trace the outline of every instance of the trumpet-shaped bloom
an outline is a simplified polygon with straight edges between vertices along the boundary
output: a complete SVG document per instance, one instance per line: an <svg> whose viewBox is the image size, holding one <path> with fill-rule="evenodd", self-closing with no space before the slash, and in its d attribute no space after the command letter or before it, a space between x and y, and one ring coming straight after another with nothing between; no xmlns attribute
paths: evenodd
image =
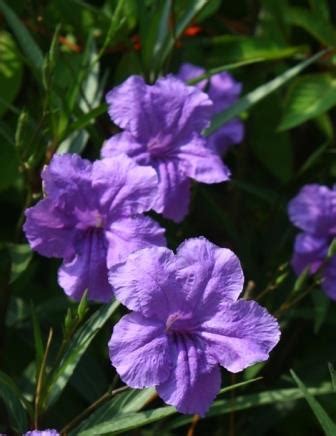
<svg viewBox="0 0 336 436"><path fill-rule="evenodd" d="M57 430L51 429L48 429L44 430L34 430L24 433L24 436L59 436L59 432Z"/></svg>
<svg viewBox="0 0 336 436"><path fill-rule="evenodd" d="M304 186L296 197L289 202L288 211L291 222L302 231L296 237L292 262L293 269L298 275L308 267L310 273L314 275L320 268L323 276L322 282L322 286L327 295L332 299L336 299L336 257L326 260L328 248L336 234L336 192L335 188L329 189L328 187L316 184L313 184Z"/></svg>
<svg viewBox="0 0 336 436"><path fill-rule="evenodd" d="M195 86L204 91L207 90L209 96L213 103L213 114L216 114L228 108L237 101L241 93L241 84L235 80L228 72L222 72L212 76L210 79L206 79L199 82ZM223 154L227 152L231 145L240 143L243 139L244 133L244 126L239 118L234 118L226 123L214 133L208 137L208 143L210 147ZM178 72L177 76L186 82L195 79L205 73L204 69L189 63L184 63Z"/></svg>
<svg viewBox="0 0 336 436"><path fill-rule="evenodd" d="M131 159L124 155L92 163L76 155L66 154L54 156L51 162L43 171L42 176L46 197L38 202L34 207L27 209L24 230L31 247L43 256L63 258L63 262L59 270L58 279L60 285L71 298L79 300L87 288L89 299L104 302L109 301L114 294L108 282L108 268L124 259L133 251L153 244L164 245L164 230L150 218L140 215L151 208L157 189L157 177L153 168L137 166Z"/></svg>
<svg viewBox="0 0 336 436"><path fill-rule="evenodd" d="M201 132L209 123L212 112L212 104L207 95L195 87L188 86L178 79L172 76L159 79L154 85L147 85L140 76L132 76L107 94L106 99L109 106L109 114L114 123L125 130L121 133L113 136L105 142L102 152L102 157L108 157L121 153L125 153L136 161L140 165L154 168L158 176L158 194L152 209L178 222L182 220L187 213L190 194L190 178L205 183L216 183L228 180L230 173L223 163L219 155L207 146L206 140L201 136Z"/></svg>
<svg viewBox="0 0 336 436"><path fill-rule="evenodd" d="M124 382L133 388L156 387L159 396L167 403L176 407L179 412L204 415L218 392L221 384L220 365L235 373L255 363L268 359L269 353L279 340L280 333L278 323L266 310L253 301L237 300L243 288L243 274L239 260L232 251L217 246L202 238L194 238L186 241L178 247L176 256L170 249L159 247L145 248L130 255L127 261L112 268L108 276L118 299L133 312L123 317L115 326L109 344L111 362Z"/></svg>

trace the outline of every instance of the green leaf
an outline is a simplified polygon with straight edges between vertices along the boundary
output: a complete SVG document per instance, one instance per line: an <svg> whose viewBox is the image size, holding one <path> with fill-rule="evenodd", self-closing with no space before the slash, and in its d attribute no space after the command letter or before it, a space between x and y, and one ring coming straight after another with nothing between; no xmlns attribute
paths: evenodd
<svg viewBox="0 0 336 436"><path fill-rule="evenodd" d="M254 110L251 111L249 127L251 131L250 143L253 151L256 156L263 164L272 175L284 183L288 182L293 175L293 164L294 158L292 144L288 132L276 132L279 119L281 116L281 99L277 92L273 95L259 103Z"/></svg>
<svg viewBox="0 0 336 436"><path fill-rule="evenodd" d="M310 276L310 271L309 266L303 270L296 280L293 287L293 291L292 294L297 294L298 292L302 290L302 289L305 285L307 281Z"/></svg>
<svg viewBox="0 0 336 436"><path fill-rule="evenodd" d="M39 322L37 318L35 309L33 303L31 303L31 313L33 325L34 340L36 357L36 367L37 371L36 374L38 374L45 350L42 339L42 336Z"/></svg>
<svg viewBox="0 0 336 436"><path fill-rule="evenodd" d="M238 396L233 399L229 398L215 401L208 412L207 417L223 415L235 411L245 410L266 405L290 402L304 398L304 394L300 389L294 388L289 388L285 389L271 390L248 395ZM333 388L331 383L327 383L317 388L308 388L308 392L313 395L324 395L333 393ZM174 429L187 424L191 422L192 418L183 416L175 419L172 423L167 426L167 429Z"/></svg>
<svg viewBox="0 0 336 436"><path fill-rule="evenodd" d="M28 425L27 414L23 406L20 392L11 378L1 371L0 372L0 396L5 406L8 413L11 425L16 432L23 433L28 429Z"/></svg>
<svg viewBox="0 0 336 436"><path fill-rule="evenodd" d="M220 58L222 64L223 62L230 63L252 61L256 59L261 59L264 61L272 61L305 54L307 51L307 46L292 46L280 45L269 39L261 38L251 38L233 35L225 35L201 40L203 45L211 49L210 56L208 60L210 64L216 61L214 59Z"/></svg>
<svg viewBox="0 0 336 436"><path fill-rule="evenodd" d="M228 109L216 115L213 119L209 128L204 132L207 136L213 133L220 128L223 124L254 106L258 102L282 86L297 75L303 70L323 56L328 50L323 50L306 60L293 67L267 83L260 86L243 97Z"/></svg>
<svg viewBox="0 0 336 436"><path fill-rule="evenodd" d="M312 12L302 7L289 7L286 12L285 17L288 22L293 25L298 26L304 29L318 40L318 41L327 46L336 46L336 31L330 22L321 16L323 15L318 15L314 12Z"/></svg>
<svg viewBox="0 0 336 436"><path fill-rule="evenodd" d="M137 412L144 407L155 394L155 390L151 388L147 389L139 390L131 390L119 394L93 412L93 413L74 430L69 434L74 436L87 429L123 414L128 414L133 412Z"/></svg>
<svg viewBox="0 0 336 436"><path fill-rule="evenodd" d="M97 334L119 306L119 302L117 302L103 306L92 315L86 322L76 333L69 344L65 353L60 363L51 375L48 385L49 387L47 394L46 403L49 406L56 402L69 380L81 358Z"/></svg>
<svg viewBox="0 0 336 436"><path fill-rule="evenodd" d="M324 294L326 293L319 289L317 290L311 294L312 296L313 303L314 307L314 333L317 334L327 317L329 306L330 308L330 299Z"/></svg>
<svg viewBox="0 0 336 436"><path fill-rule="evenodd" d="M7 4L4 0L0 0L0 10L4 15L9 25L17 39L20 45L22 51L25 55L28 61L35 70L36 72L40 72L42 68L43 64L43 55L40 49L30 34L25 26L15 13Z"/></svg>
<svg viewBox="0 0 336 436"><path fill-rule="evenodd" d="M310 119L318 116L336 105L336 79L328 74L313 74L297 79L290 88L289 91L284 108L284 114L279 127L280 130L285 130L297 126Z"/></svg>
<svg viewBox="0 0 336 436"><path fill-rule="evenodd" d="M221 389L218 395L225 393L230 391L247 385L256 382L254 381L259 381L263 379L263 377L258 377L251 379L241 382L225 387Z"/></svg>
<svg viewBox="0 0 336 436"><path fill-rule="evenodd" d="M336 436L336 426L329 416L303 383L295 373L293 370L290 370L291 375L311 408L315 416L319 422L324 431L327 436Z"/></svg>
<svg viewBox="0 0 336 436"><path fill-rule="evenodd" d="M10 283L14 282L27 268L32 258L32 250L28 244L9 244L9 248L11 259L11 274Z"/></svg>
<svg viewBox="0 0 336 436"><path fill-rule="evenodd" d="M108 434L115 434L128 431L163 419L176 413L176 410L172 407L163 407L155 409L142 412L134 413L128 413L117 415L110 420L104 422L100 424L95 425L81 432L77 433L80 436L87 436L95 434L99 435Z"/></svg>
<svg viewBox="0 0 336 436"><path fill-rule="evenodd" d="M12 103L21 87L22 77L22 63L14 39L6 32L0 32L0 94L2 98L0 102L0 116L8 109L8 105Z"/></svg>
<svg viewBox="0 0 336 436"><path fill-rule="evenodd" d="M330 362L328 362L328 367L330 374L331 379L334 392L336 392L336 372L334 367L332 363Z"/></svg>

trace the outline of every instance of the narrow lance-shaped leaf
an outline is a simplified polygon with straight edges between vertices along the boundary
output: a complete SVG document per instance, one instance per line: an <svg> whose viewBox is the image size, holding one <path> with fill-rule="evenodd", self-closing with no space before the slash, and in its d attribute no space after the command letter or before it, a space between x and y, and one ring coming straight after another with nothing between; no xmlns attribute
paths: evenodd
<svg viewBox="0 0 336 436"><path fill-rule="evenodd" d="M319 403L309 391L292 369L290 372L293 378L309 405L324 431L327 436L336 436L336 426L329 416Z"/></svg>
<svg viewBox="0 0 336 436"><path fill-rule="evenodd" d="M70 343L59 365L52 374L48 383L49 387L46 400L48 406L56 402L69 380L81 358L97 334L115 311L119 305L119 301L102 307L94 313L76 333Z"/></svg>
<svg viewBox="0 0 336 436"><path fill-rule="evenodd" d="M282 86L310 65L315 62L328 52L328 50L323 50L306 60L293 67L277 77L257 88L243 97L228 109L216 115L215 115L209 128L205 130L205 135L209 136L221 127L222 125L238 115L252 107L261 100Z"/></svg>

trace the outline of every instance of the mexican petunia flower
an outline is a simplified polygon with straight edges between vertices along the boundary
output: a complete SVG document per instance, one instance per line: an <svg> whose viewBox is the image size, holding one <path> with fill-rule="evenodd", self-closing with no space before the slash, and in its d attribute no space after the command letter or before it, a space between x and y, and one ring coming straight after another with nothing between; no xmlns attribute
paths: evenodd
<svg viewBox="0 0 336 436"><path fill-rule="evenodd" d="M109 352L111 361L123 381L134 389L155 386L158 394L165 402L176 407L179 412L204 415L218 392L221 384L220 365L232 372L236 373L255 363L268 359L269 353L279 340L280 333L277 321L262 307L253 301L237 300L243 288L243 274L239 260L229 249L220 248L203 238L194 238L186 241L178 247L176 255L167 248L158 247L146 248L130 255L127 261L112 268L108 276L118 299L133 312L123 317L115 326L109 344Z"/></svg>
<svg viewBox="0 0 336 436"><path fill-rule="evenodd" d="M308 268L309 273L314 274L320 269L322 273L322 286L327 295L331 298L336 300L336 255L327 260L326 258L330 244L336 236L336 189L316 184L311 184L303 187L297 196L291 200L288 207L288 211L291 222L302 231L296 237L292 262L293 269L298 275Z"/></svg>
<svg viewBox="0 0 336 436"><path fill-rule="evenodd" d="M56 431L58 430L51 429L47 429L45 430L34 430L24 433L24 436L59 436L59 432Z"/></svg>
<svg viewBox="0 0 336 436"><path fill-rule="evenodd" d="M190 196L190 183L191 179L206 183L216 183L225 181L229 179L230 172L224 165L219 155L207 146L206 139L201 136L201 132L209 123L212 112L212 104L207 95L195 87L188 86L179 79L172 76L168 76L160 79L153 85L147 85L141 76L132 76L126 81L109 92L106 97L109 108L109 114L114 123L125 130L121 133L113 136L105 142L102 152L102 157L108 157L124 152L142 166L150 166L154 168L158 176L158 194L152 209L166 217L178 222L182 220L187 213Z"/></svg>
<svg viewBox="0 0 336 436"><path fill-rule="evenodd" d="M222 72L214 75L209 79L203 80L194 85L200 89L207 92L213 103L213 114L216 114L227 109L237 101L241 93L242 86L227 72ZM243 139L244 133L244 126L239 118L234 118L225 124L214 133L208 137L208 145L222 154L226 153L231 145L240 143ZM197 78L205 73L204 69L189 63L183 63L178 72L177 77L186 82Z"/></svg>
<svg viewBox="0 0 336 436"><path fill-rule="evenodd" d="M63 262L58 273L59 284L72 299L79 300L87 288L89 300L107 302L113 297L113 291L108 282L108 268L126 258L131 252L147 246L165 244L164 230L150 218L140 215L151 208L157 189L157 176L152 168L139 166L125 155L92 163L74 154L54 155L51 162L43 171L42 176L46 197L37 203L34 207L27 209L24 230L31 247L43 256L62 258Z"/></svg>

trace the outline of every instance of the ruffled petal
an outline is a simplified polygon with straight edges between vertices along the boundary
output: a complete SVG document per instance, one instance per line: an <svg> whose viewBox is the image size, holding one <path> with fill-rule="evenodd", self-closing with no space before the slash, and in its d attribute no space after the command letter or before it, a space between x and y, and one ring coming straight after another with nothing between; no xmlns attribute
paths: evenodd
<svg viewBox="0 0 336 436"><path fill-rule="evenodd" d="M75 300L80 300L85 290L89 290L87 296L89 300L101 302L109 302L113 296L113 292L111 287L108 282L108 272L106 264L106 259L107 253L106 242L103 230L92 230L82 236L82 239L77 242L76 254L71 261L64 261L58 272L58 280L60 285L68 296Z"/></svg>
<svg viewBox="0 0 336 436"><path fill-rule="evenodd" d="M106 236L108 243L108 247L107 262L108 268L119 262L126 260L127 256L131 253L137 250L155 245L158 246L166 246L166 241L164 235L165 229L161 227L155 221L148 217L140 216L129 218L125 218L112 222L109 228L106 232Z"/></svg>
<svg viewBox="0 0 336 436"><path fill-rule="evenodd" d="M92 184L99 199L101 207L111 220L136 214L149 210L155 200L157 192L157 176L154 169L150 167L138 165L124 154L113 157L94 162L92 174Z"/></svg>
<svg viewBox="0 0 336 436"><path fill-rule="evenodd" d="M220 371L218 366L212 366L208 363L202 346L199 342L192 340L187 336L179 335L173 341L174 346L170 349L173 368L172 372L166 382L160 384L157 388L158 395L168 404L176 407L179 412L189 414L198 414L204 416L220 389L221 380Z"/></svg>
<svg viewBox="0 0 336 436"><path fill-rule="evenodd" d="M44 256L51 257L69 257L74 254L72 242L74 238L73 222L73 218L57 207L57 200L52 201L48 198L40 201L34 206L25 211L26 219L23 229L32 249Z"/></svg>
<svg viewBox="0 0 336 436"><path fill-rule="evenodd" d="M92 165L90 161L83 159L78 154L67 154L59 155L55 154L48 166L45 167L42 173L43 186L47 196L53 197L57 197L65 192L69 194L76 194L80 197L82 192L88 192L91 187L91 175ZM88 202L86 198L82 203ZM78 203L82 198L77 198Z"/></svg>
<svg viewBox="0 0 336 436"><path fill-rule="evenodd" d="M114 326L113 333L108 345L111 362L124 382L131 387L136 388L143 388L157 385L165 381L171 373L171 361L169 349L168 338L164 330L164 325L160 322L156 320L145 318L140 313L132 313L125 316Z"/></svg>
<svg viewBox="0 0 336 436"><path fill-rule="evenodd" d="M199 334L208 344L208 355L223 366L230 371L235 373L241 371L249 366L259 362L267 360L270 352L278 342L280 337L280 330L276 319L254 301L239 300L239 301L222 306L218 312L200 325L199 330Z"/></svg>
<svg viewBox="0 0 336 436"><path fill-rule="evenodd" d="M328 248L328 239L315 237L308 234L301 233L297 236L295 240L294 251L293 257L291 262L294 270L298 275L302 273L305 268L309 266L309 271L313 274L318 270L327 254Z"/></svg>
<svg viewBox="0 0 336 436"><path fill-rule="evenodd" d="M194 136L191 141L181 146L178 151L177 156L186 175L200 182L207 183L220 183L229 180L230 176L230 170L226 167L218 154L210 148L206 146L206 142L204 138Z"/></svg>
<svg viewBox="0 0 336 436"><path fill-rule="evenodd" d="M140 144L130 133L126 132L122 132L122 133L114 135L104 142L101 152L102 158L106 158L121 154L126 154L130 157L134 159L138 164L145 165L150 165L150 156L147 150L146 145Z"/></svg>
<svg viewBox="0 0 336 436"><path fill-rule="evenodd" d="M190 181L188 177L184 175L183 171L179 167L178 161L174 160L165 160L154 163L159 178L158 193L153 208L156 212L161 213L163 216L176 222L182 221L187 214L190 200Z"/></svg>
<svg viewBox="0 0 336 436"><path fill-rule="evenodd" d="M244 277L240 262L238 258L231 250L219 247L202 237L185 240L177 249L176 264L177 276L184 283L183 287L189 304L193 307L196 312L195 315L203 319L217 312L224 303L236 301L243 288Z"/></svg>
<svg viewBox="0 0 336 436"><path fill-rule="evenodd" d="M180 309L181 303L183 297L180 284L175 280L174 261L174 253L167 248L159 247L152 247L140 250L129 255L126 262L112 267L109 274L109 279L117 299L123 304L130 309L141 313L147 317L155 317L165 321L169 314Z"/></svg>
<svg viewBox="0 0 336 436"><path fill-rule="evenodd" d="M308 233L321 236L325 236L335 232L336 226L336 192L328 188L328 187L316 184L312 184L304 186L296 197L290 201L288 208L289 217L293 224Z"/></svg>

